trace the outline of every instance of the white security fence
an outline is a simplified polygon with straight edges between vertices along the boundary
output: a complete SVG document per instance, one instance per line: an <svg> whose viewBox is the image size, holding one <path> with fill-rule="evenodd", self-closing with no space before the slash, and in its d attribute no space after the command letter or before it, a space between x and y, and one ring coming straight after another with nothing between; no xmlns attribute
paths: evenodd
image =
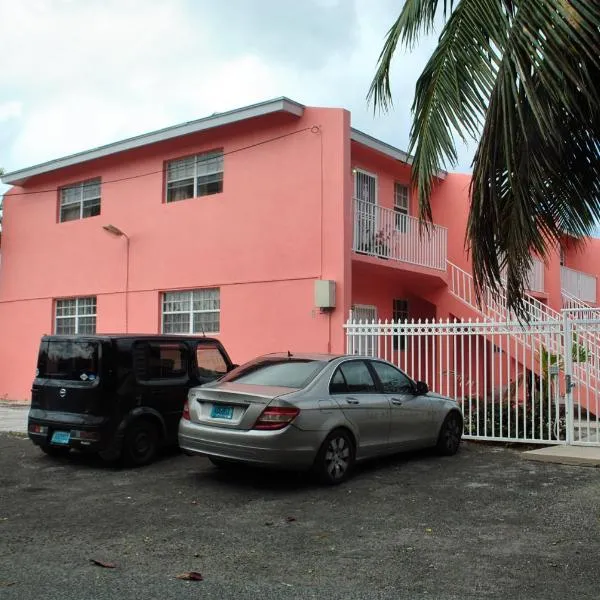
<svg viewBox="0 0 600 600"><path fill-rule="evenodd" d="M473 439L552 444L574 443L600 445L598 389L600 374L597 340L600 336L600 319L577 319L572 315L565 314L563 319L543 319L526 324L492 320L463 322L435 321L376 322L350 319L345 325L348 354L379 356L394 363L415 379L425 381L433 392L452 397L460 403L465 419L465 438Z"/></svg>

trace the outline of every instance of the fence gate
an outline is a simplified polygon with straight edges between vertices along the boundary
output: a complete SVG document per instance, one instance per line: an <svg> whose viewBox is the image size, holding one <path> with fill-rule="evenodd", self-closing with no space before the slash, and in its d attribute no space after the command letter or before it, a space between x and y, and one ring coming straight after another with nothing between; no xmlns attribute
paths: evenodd
<svg viewBox="0 0 600 600"><path fill-rule="evenodd" d="M562 319L549 319L524 325L517 322L473 321L412 321L396 322L350 319L345 326L348 353L381 357L394 363L415 379L426 381L431 391L452 397L461 405L465 419L464 438L473 439L550 444L598 444L599 418L597 389L600 384L600 313L596 323L589 319L578 319L566 310Z"/></svg>

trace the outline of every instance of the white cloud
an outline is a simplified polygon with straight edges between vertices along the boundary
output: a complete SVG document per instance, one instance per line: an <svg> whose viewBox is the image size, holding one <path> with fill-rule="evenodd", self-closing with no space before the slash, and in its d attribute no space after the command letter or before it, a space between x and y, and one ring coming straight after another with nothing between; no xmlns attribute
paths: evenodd
<svg viewBox="0 0 600 600"><path fill-rule="evenodd" d="M8 120L14 118L20 117L22 113L22 103L18 101L7 101L5 102L0 102L0 122Z"/></svg>
<svg viewBox="0 0 600 600"><path fill-rule="evenodd" d="M211 0L89 0L80 3L70 0L0 0L2 47L0 55L0 121L3 105L18 127L0 128L0 165L14 169L159 128L285 94L305 104L345 107L352 111L353 125L405 148L410 125L410 107L416 79L431 49L429 40L407 59L399 56L394 65L395 110L391 114L374 117L365 97L385 34L399 10L397 0L306 0L292 4L278 0L230 0L218 3Z"/></svg>

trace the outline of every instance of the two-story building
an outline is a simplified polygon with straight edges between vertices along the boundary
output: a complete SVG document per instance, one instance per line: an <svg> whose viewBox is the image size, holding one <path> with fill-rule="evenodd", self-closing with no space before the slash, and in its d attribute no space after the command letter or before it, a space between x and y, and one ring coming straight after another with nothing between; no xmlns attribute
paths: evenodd
<svg viewBox="0 0 600 600"><path fill-rule="evenodd" d="M411 160L406 153L351 127L350 113L344 109L307 107L284 97L164 129L5 174L1 180L12 186L5 196L0 277L0 398L27 400L34 372L39 338L43 333L145 332L202 333L219 336L237 363L274 350L344 352L346 345L343 325L352 310L356 318L470 318L481 314L473 299L470 263L464 247L470 176L440 172L432 202L434 224L423 231L409 184ZM532 296L558 310L565 301L596 304L596 278L600 271L596 241L583 251L566 242L562 250L535 262L529 281Z"/></svg>

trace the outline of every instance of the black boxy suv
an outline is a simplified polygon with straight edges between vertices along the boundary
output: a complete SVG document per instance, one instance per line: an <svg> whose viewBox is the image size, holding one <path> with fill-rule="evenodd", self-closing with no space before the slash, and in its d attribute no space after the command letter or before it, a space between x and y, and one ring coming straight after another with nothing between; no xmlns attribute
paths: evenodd
<svg viewBox="0 0 600 600"><path fill-rule="evenodd" d="M31 405L28 418L28 437L45 452L51 455L66 454L71 448L96 453L108 460L123 458L126 465L142 465L151 462L162 445L177 444L177 429L189 388L217 379L235 367L221 343L214 338L170 335L128 335L83 336L48 335L41 338L36 375L33 383Z"/></svg>

